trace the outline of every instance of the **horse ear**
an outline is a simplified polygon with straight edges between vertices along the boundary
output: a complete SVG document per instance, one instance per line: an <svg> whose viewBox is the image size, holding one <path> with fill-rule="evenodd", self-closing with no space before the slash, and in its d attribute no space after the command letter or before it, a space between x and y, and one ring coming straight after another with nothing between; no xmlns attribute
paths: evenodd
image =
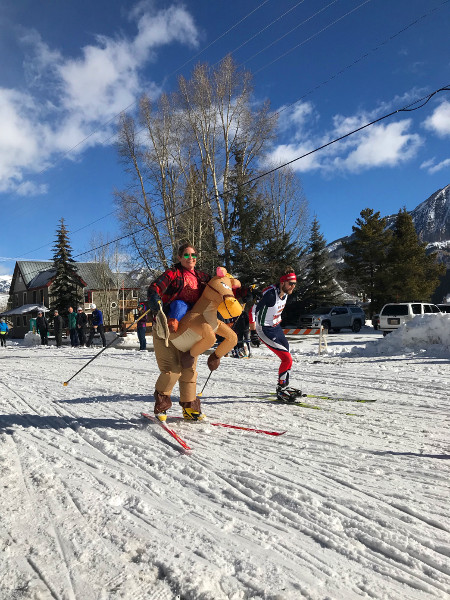
<svg viewBox="0 0 450 600"><path fill-rule="evenodd" d="M216 272L216 276L220 277L224 277L227 276L227 272L226 268L222 267L217 267Z"/></svg>
<svg viewBox="0 0 450 600"><path fill-rule="evenodd" d="M241 283L238 279L232 278L231 282L232 284L232 289L236 289L241 287Z"/></svg>

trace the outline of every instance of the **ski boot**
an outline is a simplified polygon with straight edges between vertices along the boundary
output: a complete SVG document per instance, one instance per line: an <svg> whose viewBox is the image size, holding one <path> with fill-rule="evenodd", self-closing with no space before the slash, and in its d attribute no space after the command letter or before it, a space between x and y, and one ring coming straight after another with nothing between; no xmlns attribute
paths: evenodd
<svg viewBox="0 0 450 600"><path fill-rule="evenodd" d="M183 407L182 412L183 410L183 414L184 420L193 421L200 421L204 419L205 415L201 412L196 411L191 408L189 408Z"/></svg>
<svg viewBox="0 0 450 600"><path fill-rule="evenodd" d="M170 396L160 393L155 390L154 395L155 404L154 407L154 415L158 420L163 422L166 421L167 417L166 411L173 405L171 401Z"/></svg>
<svg viewBox="0 0 450 600"><path fill-rule="evenodd" d="M299 398L303 395L301 390L294 388L278 385L277 386L276 395L278 400L282 402L289 403L293 403Z"/></svg>
<svg viewBox="0 0 450 600"><path fill-rule="evenodd" d="M188 421L200 421L205 419L205 415L201 412L200 399L198 396L194 402L179 402L182 408L183 414L183 418Z"/></svg>

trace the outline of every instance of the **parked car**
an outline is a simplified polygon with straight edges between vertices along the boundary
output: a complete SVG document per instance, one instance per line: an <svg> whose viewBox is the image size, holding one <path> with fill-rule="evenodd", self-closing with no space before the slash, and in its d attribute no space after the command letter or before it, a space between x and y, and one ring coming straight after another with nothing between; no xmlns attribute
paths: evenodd
<svg viewBox="0 0 450 600"><path fill-rule="evenodd" d="M372 316L372 326L373 326L375 330L377 330L379 329L380 321L380 315L378 314L376 314Z"/></svg>
<svg viewBox="0 0 450 600"><path fill-rule="evenodd" d="M442 313L450 313L450 304L438 304L436 305Z"/></svg>
<svg viewBox="0 0 450 600"><path fill-rule="evenodd" d="M342 329L346 328L358 333L365 321L365 313L358 305L346 305L344 306L335 306L319 307L307 314L301 315L299 321L299 326L303 328L319 327L321 325L326 329L333 332L338 332Z"/></svg>
<svg viewBox="0 0 450 600"><path fill-rule="evenodd" d="M402 303L392 303L384 305L380 313L380 323L379 327L383 334L384 335L398 328L404 323L409 321L417 315L420 315L434 313L440 313L438 306L429 303L411 302L406 302Z"/></svg>

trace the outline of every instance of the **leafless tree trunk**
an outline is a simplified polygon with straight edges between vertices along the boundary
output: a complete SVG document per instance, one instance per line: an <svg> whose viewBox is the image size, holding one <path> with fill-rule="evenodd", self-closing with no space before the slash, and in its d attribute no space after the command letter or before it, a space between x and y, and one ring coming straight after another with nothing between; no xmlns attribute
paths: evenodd
<svg viewBox="0 0 450 600"><path fill-rule="evenodd" d="M309 220L308 205L300 182L291 168L285 167L267 175L261 181L261 189L264 196L269 216L270 226L276 238L289 232L291 237L300 247L306 243L309 234L308 225ZM269 169L276 167L273 165L268 167Z"/></svg>

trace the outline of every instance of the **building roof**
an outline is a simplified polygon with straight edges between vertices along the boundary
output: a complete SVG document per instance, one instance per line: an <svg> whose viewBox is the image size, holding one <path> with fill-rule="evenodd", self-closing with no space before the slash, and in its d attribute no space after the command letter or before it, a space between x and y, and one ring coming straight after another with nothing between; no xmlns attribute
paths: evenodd
<svg viewBox="0 0 450 600"><path fill-rule="evenodd" d="M122 273L113 273L107 264L103 263L87 262L74 262L72 265L74 269L81 278L85 284L85 287L92 290L109 288L114 289L118 289L122 288L122 282L125 281L125 289L134 289L140 286L128 276ZM38 288L47 285L49 281L55 274L52 261L17 261L17 265L23 277L27 289Z"/></svg>
<svg viewBox="0 0 450 600"><path fill-rule="evenodd" d="M8 311L0 312L0 316L19 315L27 314L28 313L41 311L45 313L50 310L43 305L33 304L26 304Z"/></svg>

